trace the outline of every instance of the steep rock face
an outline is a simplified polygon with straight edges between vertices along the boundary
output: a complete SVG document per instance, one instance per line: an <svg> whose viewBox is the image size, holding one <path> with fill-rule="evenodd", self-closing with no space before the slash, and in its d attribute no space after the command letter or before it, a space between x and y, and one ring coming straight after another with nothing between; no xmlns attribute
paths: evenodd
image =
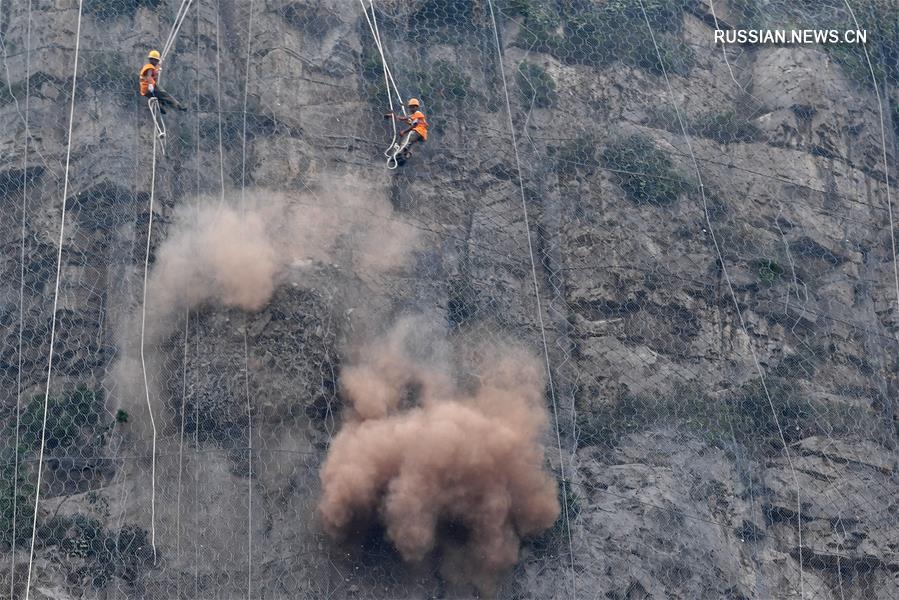
<svg viewBox="0 0 899 600"><path fill-rule="evenodd" d="M151 381L161 397L153 521L147 414L136 408L94 454L110 456L81 489L47 489L41 515L91 516L116 540L129 525L156 532L158 562L147 559L145 541L112 560L72 550L85 532L73 524L37 550L34 597L155 597L247 595L274 597L472 597L426 565L405 566L376 533L357 549L334 546L316 525L317 466L340 420L339 367L353 341L399 314L424 311L473 336L514 336L549 356L562 455L548 442L550 462L566 472L571 545L564 524L523 548L521 565L499 588L500 597L696 598L701 597L889 598L897 595L896 350L897 311L884 164L895 165L893 129L872 91L856 83L821 48L745 48L721 54L701 9L678 12L677 36L692 46L693 68L661 74L624 60L589 66L523 42L531 24L508 7L497 13L500 65L487 3L383 2L380 24L401 90L423 97L433 127L431 138L404 170L386 173L380 156L389 135L379 119L386 103L367 25L356 8L339 1L257 1L250 25L249 6L196 2L165 68L164 85L199 110L168 116L168 153L156 162L151 260L171 225L173 210L199 193L239 198L241 187L315 192L325 199L338 175L361 180L422 232L422 242L408 267L376 278L347 270L344 264L301 265L263 310L253 313L201 306L160 345ZM152 129L133 82L147 48L161 43L178 6L123 2L118 16L87 11L83 19L60 283L52 393L79 382L106 389L108 407L141 406L142 380L123 383L110 374L127 347L133 347L141 299L152 165ZM0 105L0 196L3 200L2 375L4 420L17 400L21 357L22 403L44 390L67 145L76 2L33 2L30 52L26 52L27 3L4 4L2 30L13 101ZM641 202L628 193L627 171L681 180L674 195ZM608 147L637 134L659 152L611 157ZM28 185L23 188L25 58L30 63ZM537 65L555 83L553 92L520 80L522 62ZM607 32L623 53L642 41L623 30ZM20 267L24 256L23 351L18 352ZM49 478L69 482L81 465L54 464ZM136 567L97 581L93 575L130 560ZM28 561L20 548L15 557L18 582ZM613 410L636 397L636 413ZM515 139L509 135L508 94Z"/></svg>

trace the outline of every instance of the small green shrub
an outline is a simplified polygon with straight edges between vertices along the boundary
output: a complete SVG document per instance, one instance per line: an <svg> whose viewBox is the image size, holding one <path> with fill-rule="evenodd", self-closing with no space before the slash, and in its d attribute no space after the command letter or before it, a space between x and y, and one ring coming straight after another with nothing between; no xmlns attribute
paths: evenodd
<svg viewBox="0 0 899 600"><path fill-rule="evenodd" d="M469 76L456 65L446 60L437 60L432 63L421 63L409 65L409 69L420 74L413 87L405 88L409 94L419 98L423 105L422 109L429 118L431 133L441 133L444 121L440 116L454 111L471 110L484 103L485 97L475 89ZM364 46L361 58L360 67L362 75L361 93L373 110L382 114L389 109L388 90L384 80L380 58L375 50ZM394 102L394 110L399 114L402 110L402 106L397 106L395 97L391 96Z"/></svg>
<svg viewBox="0 0 899 600"><path fill-rule="evenodd" d="M94 588L101 589L114 579L118 578L128 583L133 583L142 570L152 567L153 555L146 530L132 525L127 525L117 531L107 531L99 520L80 514L76 514L71 517L56 517L48 521L39 532L39 537L45 545L58 545L68 556L82 559L85 565L79 570L89 578Z"/></svg>
<svg viewBox="0 0 899 600"><path fill-rule="evenodd" d="M423 64L419 70L422 74L418 84L418 91L413 94L419 96L424 105L423 109L426 114L441 114L479 104L483 101L483 96L476 92L472 86L470 77L463 72L459 67L450 62L443 60L436 60L425 68ZM439 126L439 119L433 125Z"/></svg>
<svg viewBox="0 0 899 600"><path fill-rule="evenodd" d="M658 398L625 394L606 402L581 409L577 419L578 443L580 447L595 446L608 451L617 447L624 436L660 427L675 427L693 434L718 447L731 448L735 442L754 456L768 456L782 452L784 439L788 444L813 435L841 436L874 418L862 409L830 404L825 400L804 395L792 379L772 377L767 380L767 393L759 380L754 380L734 389L725 397L709 397L699 390L676 390L671 396Z"/></svg>
<svg viewBox="0 0 899 600"><path fill-rule="evenodd" d="M851 5L858 19L860 28L867 31L867 44L828 44L823 47L837 64L841 66L850 78L865 86L873 89L872 74L882 88L885 80L896 84L899 80L899 6L894 2L884 2L880 0L859 0ZM854 23L849 22L845 28L855 28ZM869 56L865 57L865 48Z"/></svg>
<svg viewBox="0 0 899 600"><path fill-rule="evenodd" d="M434 43L435 33L442 44L460 45L480 42L478 34L487 32L486 28L489 24L488 8L485 2L468 0L416 0L416 2L401 1L375 4L382 11L390 13L398 17L393 23L379 19L379 26L382 37L386 34L395 36L399 35L416 45L428 46ZM498 20L503 9L497 0L494 7ZM410 28L407 24L414 24Z"/></svg>
<svg viewBox="0 0 899 600"><path fill-rule="evenodd" d="M20 102L24 101L26 88L24 80L9 85L5 82L0 82L0 106L13 103L16 99Z"/></svg>
<svg viewBox="0 0 899 600"><path fill-rule="evenodd" d="M667 35L656 36L654 45L652 38L648 37L633 47L627 55L630 59L628 62L648 72L657 75L670 74L687 75L695 64L695 55L691 47L678 38Z"/></svg>
<svg viewBox="0 0 899 600"><path fill-rule="evenodd" d="M692 49L680 40L677 35L681 27L683 7L677 0L644 0L645 16L639 4L624 0L608 0L602 3L565 3L555 8L549 3L514 2L509 9L511 13L524 17L516 44L533 51L548 53L569 64L581 64L600 67L619 61L661 75L663 65L668 72L684 74L694 65L694 55ZM625 39L622 32L628 32Z"/></svg>
<svg viewBox="0 0 899 600"><path fill-rule="evenodd" d="M562 23L562 16L548 3L535 4L524 1L517 3L516 12L525 18L516 43L520 46L539 52L546 52L565 60L560 55L564 49L564 43L559 33Z"/></svg>
<svg viewBox="0 0 899 600"><path fill-rule="evenodd" d="M388 100L388 89L384 79L382 63L378 52L372 43L368 42L362 44L362 50L360 58L360 66L362 93L370 105L381 111L385 110Z"/></svg>
<svg viewBox="0 0 899 600"><path fill-rule="evenodd" d="M7 548L18 545L30 540L34 511L34 499L35 489L28 479L29 471L23 463L20 455L18 472L16 472L12 448L0 454L4 462L0 472L0 548Z"/></svg>
<svg viewBox="0 0 899 600"><path fill-rule="evenodd" d="M103 432L106 428L106 414L102 392L89 390L86 386L79 386L70 394L63 398L48 398L47 403L47 415L45 441L47 450L76 446L81 450L86 445L105 445L105 437L102 442L93 437L97 431ZM39 396L32 399L22 412L20 422L20 443L26 451L32 451L40 447L44 412L44 398Z"/></svg>
<svg viewBox="0 0 899 600"><path fill-rule="evenodd" d="M509 15L516 16L530 17L541 5L534 0L508 0L504 8L505 13Z"/></svg>
<svg viewBox="0 0 899 600"><path fill-rule="evenodd" d="M555 103L557 98L555 81L543 68L532 63L521 62L516 72L516 80L523 103L527 106L533 105L538 108L551 108Z"/></svg>
<svg viewBox="0 0 899 600"><path fill-rule="evenodd" d="M784 271L782 267L774 261L769 259L765 259L757 262L756 265L759 278L764 282L771 284L782 275Z"/></svg>
<svg viewBox="0 0 899 600"><path fill-rule="evenodd" d="M740 116L732 108L720 111L710 111L691 118L681 112L681 117L689 135L712 139L721 143L750 142L757 140L760 134L759 128L753 123ZM652 127L666 130L678 134L682 134L681 124L676 111L668 106L647 108L646 124Z"/></svg>
<svg viewBox="0 0 899 600"><path fill-rule="evenodd" d="M532 540L531 545L537 553L544 556L557 554L563 551L567 546L569 534L565 518L566 514L569 522L576 520L581 511L581 499L570 481L563 488L562 481L557 481L558 493L558 499L560 506L559 516L550 528L546 530Z"/></svg>
<svg viewBox="0 0 899 600"><path fill-rule="evenodd" d="M592 175L600 164L597 155L598 142L595 136L591 134L586 134L571 140L560 146L553 148L553 155L555 159L559 176L567 178L579 173L587 175Z"/></svg>
<svg viewBox="0 0 899 600"><path fill-rule="evenodd" d="M601 161L612 173L613 181L622 188L630 199L639 204L669 204L677 200L680 195L692 191L694 187L678 174L674 170L671 160L666 153L658 149L649 138L639 133L612 142L601 153Z"/></svg>
<svg viewBox="0 0 899 600"><path fill-rule="evenodd" d="M32 526L35 489L31 481L35 458L41 445L44 420L44 396L36 396L22 408L18 425L18 447L15 446L16 430L11 422L0 430L0 546L10 546L30 539ZM54 451L61 450L71 456L86 456L106 445L107 436L119 419L114 420L106 413L103 393L81 385L63 397L51 397L47 399L47 413L44 439L46 456L52 456ZM59 532L55 530L70 524L50 520L39 524L39 539L46 545L53 545L55 540L64 538L65 531ZM12 532L14 522L16 530L14 540Z"/></svg>

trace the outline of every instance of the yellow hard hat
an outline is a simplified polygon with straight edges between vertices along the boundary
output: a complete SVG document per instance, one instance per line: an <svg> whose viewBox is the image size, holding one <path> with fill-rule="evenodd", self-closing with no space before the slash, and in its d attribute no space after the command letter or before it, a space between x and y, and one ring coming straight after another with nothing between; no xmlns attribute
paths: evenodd
<svg viewBox="0 0 899 600"><path fill-rule="evenodd" d="M148 55L149 60L150 59L159 59L162 57L161 56L158 50L151 50Z"/></svg>
<svg viewBox="0 0 899 600"><path fill-rule="evenodd" d="M420 105L419 100L415 98L408 99L407 106L413 107L419 107Z"/></svg>

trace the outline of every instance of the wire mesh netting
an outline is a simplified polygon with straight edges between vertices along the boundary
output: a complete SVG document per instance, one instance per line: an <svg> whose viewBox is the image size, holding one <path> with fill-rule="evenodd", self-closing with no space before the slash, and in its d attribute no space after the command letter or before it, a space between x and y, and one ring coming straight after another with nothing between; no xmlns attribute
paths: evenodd
<svg viewBox="0 0 899 600"><path fill-rule="evenodd" d="M0 1L2 264L0 378L0 598L894 598L899 596L897 344L899 292L893 208L899 115L899 9L892 1L668 0L182 0ZM157 83L188 110L164 106L165 139L159 138L137 77L150 49L164 51ZM832 30L841 38L829 43L715 43L715 31ZM387 160L408 123L383 116L410 114L413 96L427 116L427 138L396 166ZM845 41L855 31L866 33L865 44Z"/></svg>

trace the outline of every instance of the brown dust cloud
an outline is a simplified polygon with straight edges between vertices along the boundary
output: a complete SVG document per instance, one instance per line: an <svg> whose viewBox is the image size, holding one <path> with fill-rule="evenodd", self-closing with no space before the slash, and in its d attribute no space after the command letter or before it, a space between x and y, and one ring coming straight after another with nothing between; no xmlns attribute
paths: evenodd
<svg viewBox="0 0 899 600"><path fill-rule="evenodd" d="M231 196L194 198L177 207L168 219L171 223L153 256L146 282L146 301L118 328L120 354L110 373L111 387L120 390L109 410L125 409L129 414L141 415L147 412L142 370L147 370L150 401L155 415L165 411L164 393L157 382L162 378L167 358L159 349L183 326L186 310L236 308L253 313L263 308L281 285L304 285L310 264L335 264L352 277L377 277L408 262L419 241L419 230L397 217L386 197L359 188L354 182L334 176L325 192L293 194L260 189L247 190L243 197ZM140 418L131 427L137 439L150 438L149 418Z"/></svg>
<svg viewBox="0 0 899 600"><path fill-rule="evenodd" d="M337 540L347 541L379 527L406 562L439 561L446 579L473 584L485 591L493 589L499 577L517 562L521 540L550 528L560 513L557 484L546 468L542 440L548 425L542 368L532 355L511 344L484 345L445 335L437 328L422 327L421 317L369 324L386 333L360 344L349 340L344 354L351 357L342 371L340 389L347 406L341 428L332 439L321 472L319 512L324 529ZM249 190L243 199L199 198L175 210L163 241L156 250L147 281L145 315L150 393L154 414L165 414L164 391L154 386L155 374L163 371L165 356L157 351L183 324L186 309L236 308L251 312L262 309L282 284L304 285L304 266L313 263L340 264L351 278L377 277L397 267L407 267L421 240L418 230L395 216L388 199L361 192L349 182L333 181L326 197ZM142 317L140 309L131 319L116 374L128 413L143 414L147 409L140 367L137 328ZM459 356L478 354L463 384L458 376ZM442 349L425 361L413 346ZM150 434L135 427L135 439L149 439Z"/></svg>
<svg viewBox="0 0 899 600"><path fill-rule="evenodd" d="M501 575L517 562L521 539L544 531L556 521L560 511L556 482L544 467L544 450L540 440L549 422L543 399L544 382L539 362L523 350L504 344L477 349L480 357L474 385L455 385L440 365L424 365L410 355L403 342L418 329L414 320L403 320L379 341L359 348L357 363L344 369L340 382L342 393L348 403L342 428L333 439L321 473L322 493L319 509L326 531L337 539L351 541L379 525L405 561L416 563L437 556L444 576L455 582L468 582L489 593Z"/></svg>

